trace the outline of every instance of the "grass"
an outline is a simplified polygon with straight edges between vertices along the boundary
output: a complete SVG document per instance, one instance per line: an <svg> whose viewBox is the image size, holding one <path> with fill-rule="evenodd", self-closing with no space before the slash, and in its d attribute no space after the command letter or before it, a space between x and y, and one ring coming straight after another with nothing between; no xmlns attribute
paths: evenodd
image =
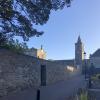
<svg viewBox="0 0 100 100"><path fill-rule="evenodd" d="M80 100L88 100L88 98L86 97L88 97L87 94L88 93L82 93L80 96Z"/></svg>
<svg viewBox="0 0 100 100"><path fill-rule="evenodd" d="M96 74L96 75L91 77L91 78L93 81L98 80L100 80L100 74Z"/></svg>

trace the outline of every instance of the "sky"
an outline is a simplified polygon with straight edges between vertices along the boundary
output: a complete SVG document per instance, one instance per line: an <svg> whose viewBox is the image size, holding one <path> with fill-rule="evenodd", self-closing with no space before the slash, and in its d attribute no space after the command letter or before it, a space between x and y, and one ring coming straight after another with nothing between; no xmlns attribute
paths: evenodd
<svg viewBox="0 0 100 100"><path fill-rule="evenodd" d="M99 48L100 48L100 0L73 0L71 6L72 7L67 8L66 6L63 10L53 11L51 12L49 20L45 25L41 26L37 26L37 29L41 31L44 31L44 33L43 35L39 37L35 37L31 38L28 42L28 46L31 47L40 48L41 45L43 45L43 47L47 54L47 59L73 59L75 56L75 42L76 42L79 35L80 35L85 47L85 52L87 53L87 57L94 52Z"/></svg>

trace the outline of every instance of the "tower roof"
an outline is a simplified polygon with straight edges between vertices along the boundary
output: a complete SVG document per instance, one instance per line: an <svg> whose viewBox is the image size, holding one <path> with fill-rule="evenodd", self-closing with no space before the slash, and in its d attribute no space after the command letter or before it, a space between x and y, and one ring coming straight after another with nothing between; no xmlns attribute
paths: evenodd
<svg viewBox="0 0 100 100"><path fill-rule="evenodd" d="M82 43L80 36L79 34L78 38L77 43Z"/></svg>
<svg viewBox="0 0 100 100"><path fill-rule="evenodd" d="M41 51L43 49L43 45L41 45Z"/></svg>

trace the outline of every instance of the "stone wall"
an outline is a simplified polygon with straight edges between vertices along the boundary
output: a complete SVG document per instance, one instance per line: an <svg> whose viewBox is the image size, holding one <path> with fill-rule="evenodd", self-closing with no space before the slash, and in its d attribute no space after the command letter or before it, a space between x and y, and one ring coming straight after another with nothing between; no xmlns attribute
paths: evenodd
<svg viewBox="0 0 100 100"><path fill-rule="evenodd" d="M15 92L17 90L21 90L28 87L32 86L34 87L38 87L40 84L40 64L39 66L40 61L37 59L32 57L19 54L17 54L13 52L3 49L0 49L0 95L4 94L4 95L11 91Z"/></svg>
<svg viewBox="0 0 100 100"><path fill-rule="evenodd" d="M46 79L47 85L53 84L57 82L62 80L66 80L78 74L78 70L76 68L73 73L67 70L67 64L66 66L62 64L57 64L56 62L48 61L40 59L34 58L36 57L27 56L22 54L18 54L5 49L0 48L0 96L6 95L11 92L21 91L22 90L30 87L39 88L41 84L41 71L40 69L41 65L46 65Z"/></svg>
<svg viewBox="0 0 100 100"><path fill-rule="evenodd" d="M34 56L32 57L37 57L37 49L33 48L29 49L26 49L24 52L25 55Z"/></svg>
<svg viewBox="0 0 100 100"><path fill-rule="evenodd" d="M50 84L65 80L67 80L72 77L78 75L80 70L76 68L74 68L74 71L69 71L67 68L67 64L63 63L59 62L61 63L53 62L48 62L46 66L47 66L47 85Z"/></svg>

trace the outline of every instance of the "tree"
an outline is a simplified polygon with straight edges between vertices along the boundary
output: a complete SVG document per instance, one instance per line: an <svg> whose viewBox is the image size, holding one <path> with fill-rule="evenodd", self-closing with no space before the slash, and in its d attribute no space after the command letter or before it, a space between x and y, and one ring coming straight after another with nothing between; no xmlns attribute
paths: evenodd
<svg viewBox="0 0 100 100"><path fill-rule="evenodd" d="M62 9L66 4L68 8L69 7L71 2L71 0L0 0L0 34L3 33L1 34L9 35L10 38L14 36L19 36L23 37L24 40L28 40L30 37L35 36L39 36L43 34L43 32L41 32L37 31L34 27L34 25L42 25L46 23L48 21L51 10L53 10Z"/></svg>
<svg viewBox="0 0 100 100"><path fill-rule="evenodd" d="M0 46L1 46L7 43L8 39L6 35L2 33L0 33Z"/></svg>
<svg viewBox="0 0 100 100"><path fill-rule="evenodd" d="M11 39L2 45L0 46L6 49L8 49L17 53L24 53L24 51L29 49L26 43L24 42L20 43L17 38L16 40Z"/></svg>

